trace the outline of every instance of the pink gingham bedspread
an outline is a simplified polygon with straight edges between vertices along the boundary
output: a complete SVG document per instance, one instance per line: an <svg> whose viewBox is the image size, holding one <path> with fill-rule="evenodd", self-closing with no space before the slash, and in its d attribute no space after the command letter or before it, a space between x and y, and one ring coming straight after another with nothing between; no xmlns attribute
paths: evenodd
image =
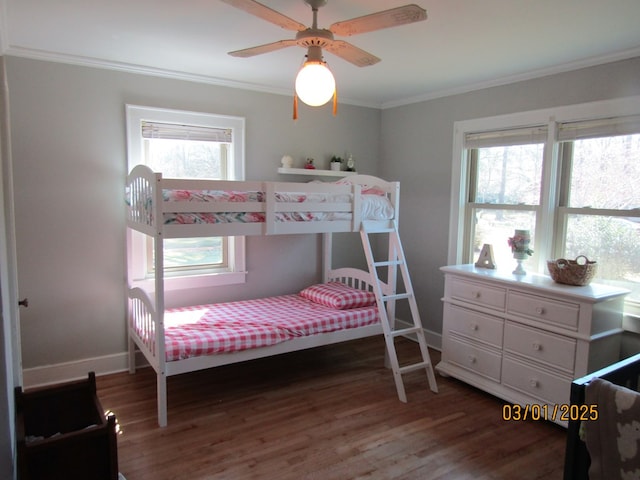
<svg viewBox="0 0 640 480"><path fill-rule="evenodd" d="M166 361L173 361L198 356L232 352L274 345L298 337L369 325L379 321L376 306L343 310L338 310L318 304L304 298L297 294L259 299L170 309L165 312L165 337Z"/></svg>

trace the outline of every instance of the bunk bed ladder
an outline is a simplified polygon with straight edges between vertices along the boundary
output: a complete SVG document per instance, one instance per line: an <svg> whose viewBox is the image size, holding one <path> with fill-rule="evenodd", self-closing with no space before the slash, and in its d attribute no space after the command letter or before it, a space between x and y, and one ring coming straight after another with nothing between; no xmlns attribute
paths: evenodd
<svg viewBox="0 0 640 480"><path fill-rule="evenodd" d="M416 370L425 369L430 388L433 392L438 393L437 385L419 313L397 227L385 228L368 228L363 224L360 232L369 270L372 277L374 290L384 334L387 352L387 359L391 367L399 399L403 402L407 401L402 375ZM395 345L395 337L414 335L420 348L422 362L400 366ZM388 261L375 261L369 237L373 234L388 234L389 250ZM395 307L397 300L408 300L414 326L407 328L396 328ZM404 287L404 293L397 293L397 271L399 267ZM380 281L379 268L387 268L387 282Z"/></svg>

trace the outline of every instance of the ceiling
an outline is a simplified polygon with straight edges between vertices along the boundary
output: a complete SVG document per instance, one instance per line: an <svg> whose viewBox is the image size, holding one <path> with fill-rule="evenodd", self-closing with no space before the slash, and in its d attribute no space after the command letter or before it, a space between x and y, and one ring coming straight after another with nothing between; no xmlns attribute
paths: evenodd
<svg viewBox="0 0 640 480"><path fill-rule="evenodd" d="M325 57L336 78L340 102L384 108L573 69L640 56L640 0L330 0L318 13L318 27L327 28L332 23L415 2L427 10L428 19L423 22L371 32L343 39L381 58L377 65L359 68L326 52ZM292 47L250 58L230 57L227 52L290 38L295 34L216 0L0 0L0 46L3 54L149 73L292 96L294 79L306 52L302 47ZM260 0L266 5L306 25L312 22L311 9L301 0Z"/></svg>

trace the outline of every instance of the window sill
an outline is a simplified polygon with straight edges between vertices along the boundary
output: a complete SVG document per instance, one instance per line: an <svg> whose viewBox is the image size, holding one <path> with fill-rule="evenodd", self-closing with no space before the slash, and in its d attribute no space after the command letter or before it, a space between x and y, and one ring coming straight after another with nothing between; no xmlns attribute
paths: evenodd
<svg viewBox="0 0 640 480"><path fill-rule="evenodd" d="M623 323L622 328L626 331L635 333L640 335L640 317L629 313L625 311L625 315L623 317Z"/></svg>
<svg viewBox="0 0 640 480"><path fill-rule="evenodd" d="M165 277L164 282L165 291L175 291L228 285L241 284L246 282L246 276L247 272L225 272L185 276ZM133 282L133 287L139 287L147 291L153 291L155 288L155 283L153 279L146 279L142 280L137 280Z"/></svg>

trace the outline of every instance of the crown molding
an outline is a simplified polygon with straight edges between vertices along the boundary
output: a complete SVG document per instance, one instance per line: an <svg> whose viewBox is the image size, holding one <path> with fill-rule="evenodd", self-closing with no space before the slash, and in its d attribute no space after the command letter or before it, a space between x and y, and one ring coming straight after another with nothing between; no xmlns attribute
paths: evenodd
<svg viewBox="0 0 640 480"><path fill-rule="evenodd" d="M455 95L462 94L493 87L500 86L571 71L595 66L636 57L640 57L640 47L634 48L614 53L590 58L546 68L534 70L520 74L502 77L486 81L469 84L449 89L438 90L433 92L396 101L386 102L379 107L383 110L422 102Z"/></svg>
<svg viewBox="0 0 640 480"><path fill-rule="evenodd" d="M121 62L109 61L92 57L80 56L14 46L7 46L3 54L12 56L87 67L100 68L124 72L192 82L278 95L291 96L290 90L208 76ZM471 92L488 88L510 84L547 76L632 58L640 56L640 47L630 49L606 55L594 57L546 68L533 70L520 74L502 77L452 88L437 90L420 95L392 101L379 103L370 103L344 97L340 98L340 103L383 110ZM4 26L4 12L5 0L0 0L0 27ZM2 47L6 34L6 28L1 28L0 35L0 47Z"/></svg>
<svg viewBox="0 0 640 480"><path fill-rule="evenodd" d="M72 65L106 69L117 71L179 80L224 87L287 96L292 96L291 90L250 83L231 80L221 78L147 66L122 62L115 62L92 57L64 54L60 53L14 46L9 46L5 51L5 55ZM373 104L342 97L340 103L379 109L381 104Z"/></svg>

